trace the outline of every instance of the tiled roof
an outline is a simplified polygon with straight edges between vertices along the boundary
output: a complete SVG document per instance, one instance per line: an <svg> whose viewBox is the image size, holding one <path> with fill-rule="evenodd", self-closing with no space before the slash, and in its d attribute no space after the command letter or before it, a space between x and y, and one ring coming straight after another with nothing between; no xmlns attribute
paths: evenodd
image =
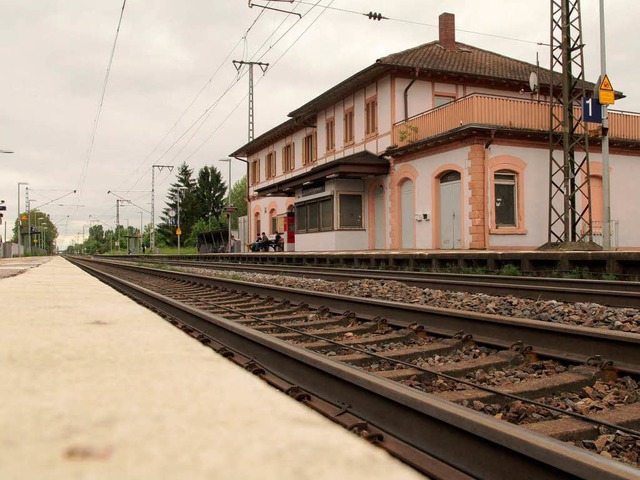
<svg viewBox="0 0 640 480"><path fill-rule="evenodd" d="M528 83L531 72L538 72L538 66L461 43L455 42L456 49L444 49L437 40L435 41L377 59L377 63L390 66L410 68L417 68L423 71L430 71L485 78ZM542 84L549 83L548 69L539 68L540 77L538 81Z"/></svg>

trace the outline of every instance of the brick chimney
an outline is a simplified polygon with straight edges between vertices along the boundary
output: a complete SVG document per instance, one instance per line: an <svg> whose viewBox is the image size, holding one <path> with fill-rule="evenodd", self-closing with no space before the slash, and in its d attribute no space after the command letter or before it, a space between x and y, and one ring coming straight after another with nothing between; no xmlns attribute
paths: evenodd
<svg viewBox="0 0 640 480"><path fill-rule="evenodd" d="M446 49L455 49L455 18L454 14L448 13L442 13L439 17L439 42L442 47Z"/></svg>

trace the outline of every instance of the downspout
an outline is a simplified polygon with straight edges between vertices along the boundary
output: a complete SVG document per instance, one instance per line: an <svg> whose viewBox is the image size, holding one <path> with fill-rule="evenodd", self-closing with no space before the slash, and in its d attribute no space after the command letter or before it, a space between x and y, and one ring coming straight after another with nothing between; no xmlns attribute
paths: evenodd
<svg viewBox="0 0 640 480"><path fill-rule="evenodd" d="M415 76L404 90L403 96L404 98L404 120L406 121L408 118L408 92L409 90L418 78L419 73L419 69L417 67L415 70Z"/></svg>
<svg viewBox="0 0 640 480"><path fill-rule="evenodd" d="M491 227L493 207L492 203L496 201L493 197L493 192L490 191L491 181L489 163L489 150L495 139L496 130L491 130L491 138L484 144L484 163L486 184L485 191L486 207L485 226L484 232L485 240L485 250L490 250L489 239L489 232Z"/></svg>

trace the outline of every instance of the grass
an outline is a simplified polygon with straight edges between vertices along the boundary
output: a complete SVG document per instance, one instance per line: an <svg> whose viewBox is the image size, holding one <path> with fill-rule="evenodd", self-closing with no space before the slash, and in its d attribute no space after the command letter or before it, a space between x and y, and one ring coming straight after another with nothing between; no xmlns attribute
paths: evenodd
<svg viewBox="0 0 640 480"><path fill-rule="evenodd" d="M507 263L501 267L497 273L499 274L497 275L512 276L518 276L522 275L522 273L520 269L516 266L512 264Z"/></svg>
<svg viewBox="0 0 640 480"><path fill-rule="evenodd" d="M178 251L177 247L162 247L158 249L160 255L177 255ZM196 247L181 247L180 254L198 254ZM147 252L150 253L148 249Z"/></svg>

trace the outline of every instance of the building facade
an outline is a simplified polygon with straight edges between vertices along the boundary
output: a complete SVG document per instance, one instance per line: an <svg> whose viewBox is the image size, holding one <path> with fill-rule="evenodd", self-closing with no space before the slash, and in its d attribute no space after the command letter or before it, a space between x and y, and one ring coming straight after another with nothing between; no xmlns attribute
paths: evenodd
<svg viewBox="0 0 640 480"><path fill-rule="evenodd" d="M441 14L439 40L384 57L289 114L291 118L231 154L246 159L249 167L249 238L261 232L282 232L286 214L295 219L295 246L289 243L288 250L308 251L388 249L534 249L547 242L549 198L549 111L548 94L549 72L534 65L456 42L453 14ZM640 169L640 117L634 114L610 112L610 144L611 212L614 247L629 249L640 248L640 226L635 220L635 209L640 203L640 192L632 186ZM602 186L601 137L596 124L590 124L590 161L591 203L595 240L602 231ZM531 89L531 72L536 73L538 87Z"/></svg>

